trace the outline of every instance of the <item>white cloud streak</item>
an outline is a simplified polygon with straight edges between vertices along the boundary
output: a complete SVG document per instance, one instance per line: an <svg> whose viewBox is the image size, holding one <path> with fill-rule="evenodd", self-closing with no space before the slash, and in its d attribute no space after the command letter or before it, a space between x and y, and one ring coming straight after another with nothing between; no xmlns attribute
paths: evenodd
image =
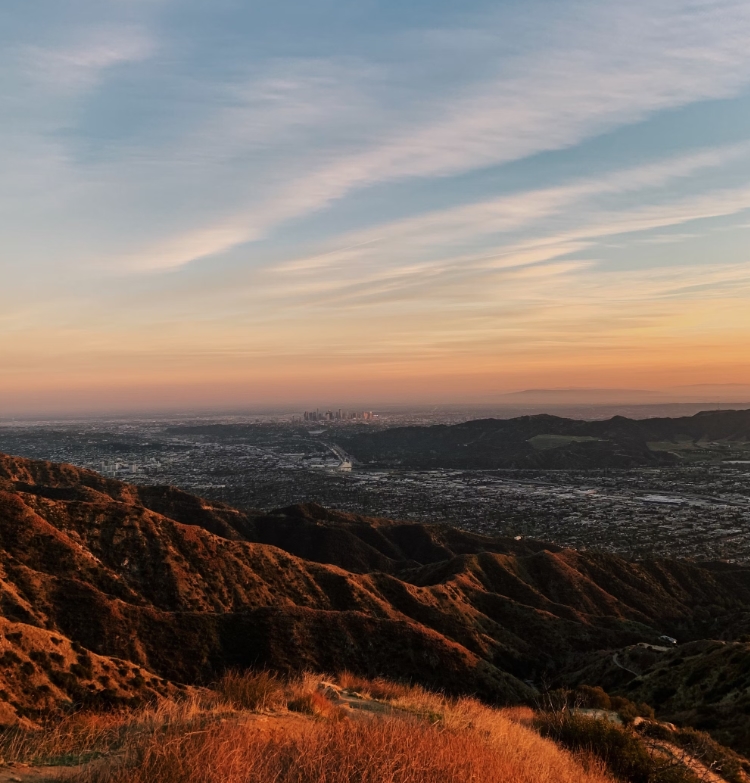
<svg viewBox="0 0 750 783"><path fill-rule="evenodd" d="M325 238L296 240L312 249L276 264L280 252L270 245L298 219L326 209L359 190L411 180L447 178L576 145L594 136L697 101L735 96L750 83L750 6L743 0L637 0L627 4L583 2L539 25L519 54L495 56L492 43L504 35L495 18L485 18L481 32L487 48L482 76L451 84L450 93L409 70L423 53L415 34L411 62L384 48L377 63L351 59L279 58L243 63L222 79L178 73L170 86L184 98L158 108L180 115L157 140L116 133L87 136L83 107L95 111L94 97L107 93L108 78L121 67L146 63L163 49L156 36L136 26L88 28L62 46L25 47L23 62L32 97L16 89L14 122L0 128L0 143L9 151L0 200L6 218L4 252L17 279L45 279L71 290L84 279L96 303L123 301L108 292L112 274L124 276L115 288L142 287L136 307L155 321L186 324L201 306L201 325L214 322L263 354L263 345L281 352L308 330L342 351L356 351L373 318L385 331L380 345L427 345L432 327L449 340L491 339L537 319L540 324L568 302L583 303L599 316L640 290L653 300L692 296L691 286L744 287L743 271L734 266L662 272L615 272L598 259L604 242L614 237L740 213L750 207L750 184L701 178L748 164L748 144L717 147L548 186L527 187L500 197L478 199L457 188L452 207L420 214L419 202L406 219L384 222L372 215L363 230L329 229ZM243 271L236 252L233 274L214 282L207 273L212 257L261 239L269 240ZM160 283L154 272L175 271L194 262L206 290L177 273ZM452 42L451 56L458 57L477 41L475 28ZM247 323L292 324L275 333L246 329ZM131 314L124 306L111 319L125 324ZM167 289L174 283L187 292L183 301ZM659 279L652 288L642 284L652 273ZM214 333L205 327L207 351ZM167 65L154 62L154 77ZM407 81L409 90L391 89Z"/></svg>
<svg viewBox="0 0 750 783"><path fill-rule="evenodd" d="M339 280L363 274L368 280L373 269L398 275L400 267L413 268L420 276L429 268L455 274L541 263L563 255L579 252L605 237L683 224L694 220L734 214L750 208L750 186L716 191L672 199L665 203L648 204L650 191L710 167L728 164L750 154L750 145L740 144L695 153L656 163L613 172L600 178L581 180L560 187L535 190L431 213L340 237L341 249L289 261L274 267L277 274L304 279L335 277ZM636 192L642 201L639 206L609 211L602 206L602 197ZM482 239L489 240L479 252L470 253L454 251ZM514 236L520 231L533 234L533 238L519 239Z"/></svg>
<svg viewBox="0 0 750 783"><path fill-rule="evenodd" d="M75 44L51 47L30 46L20 51L20 59L27 73L33 80L53 88L78 92L91 87L99 81L106 70L115 66L143 61L153 55L156 49L155 40L142 28L127 26L118 26L87 30Z"/></svg>
<svg viewBox="0 0 750 783"><path fill-rule="evenodd" d="M292 220L322 210L355 191L398 180L455 175L570 146L608 130L639 121L656 112L697 101L734 95L750 82L750 5L736 0L665 0L655 3L579 4L577 13L558 17L533 40L530 52L495 60L488 50L486 76L444 96L434 87L414 96L415 109L387 104L388 86L409 75L400 64L374 67L351 61L272 60L264 72L229 90L223 85L218 93L222 105L174 145L158 152L164 156L158 163L148 159L107 170L107 175L123 182L123 191L135 203L151 172L162 178L167 192L193 187L218 195L211 204L200 200L188 226L163 226L161 235L121 253L111 254L111 266L124 270L171 269L211 255L209 242L190 253L190 236L216 236L213 254L227 252L226 233L235 235L235 245L267 237ZM95 49L73 61L106 63L106 57ZM183 247L185 252L158 252L163 247ZM493 18L487 18L484 27L492 33Z"/></svg>

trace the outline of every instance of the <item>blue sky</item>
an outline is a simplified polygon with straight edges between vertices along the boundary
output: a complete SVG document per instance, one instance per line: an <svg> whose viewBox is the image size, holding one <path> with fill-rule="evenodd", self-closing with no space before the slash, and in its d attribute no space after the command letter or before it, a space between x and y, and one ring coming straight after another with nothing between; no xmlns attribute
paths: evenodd
<svg viewBox="0 0 750 783"><path fill-rule="evenodd" d="M632 2L275 2L133 0L7 1L0 10L0 272L0 402L8 411L92 403L106 393L114 403L216 404L239 401L357 399L468 398L537 385L663 387L688 383L750 383L746 349L750 344L750 3L731 0Z"/></svg>

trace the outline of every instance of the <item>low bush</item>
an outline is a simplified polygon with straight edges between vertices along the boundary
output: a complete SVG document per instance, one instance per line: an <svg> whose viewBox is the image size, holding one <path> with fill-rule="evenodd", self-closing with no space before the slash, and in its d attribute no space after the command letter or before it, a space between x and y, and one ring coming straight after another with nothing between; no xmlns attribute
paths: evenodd
<svg viewBox="0 0 750 783"><path fill-rule="evenodd" d="M341 720L344 716L343 710L333 703L322 694L316 691L310 691L290 700L287 705L289 710L301 713L318 718L322 718L330 720Z"/></svg>
<svg viewBox="0 0 750 783"><path fill-rule="evenodd" d="M750 772L750 763L731 750L719 744L706 733L690 728L672 730L666 726L656 723L645 722L639 726L639 731L643 736L672 744L685 751L698 760L712 771L720 775L730 783L746 783L748 777L745 773Z"/></svg>
<svg viewBox="0 0 750 783"><path fill-rule="evenodd" d="M370 679L345 671L335 677L337 684L342 688L376 700L389 701L423 695L426 691L419 686L388 680L379 677Z"/></svg>
<svg viewBox="0 0 750 783"><path fill-rule="evenodd" d="M623 723L630 724L638 717L654 719L654 709L644 702L636 703L623 696L610 696L599 686L594 687L585 685L581 685L573 689L558 689L546 692L540 700L540 708L544 711L559 711L578 708L603 710L617 713Z"/></svg>
<svg viewBox="0 0 750 783"><path fill-rule="evenodd" d="M542 735L550 738L573 751L590 753L601 759L609 770L620 780L630 783L699 783L699 778L683 765L670 758L651 753L645 744L633 730L609 722L567 712L541 712L534 723Z"/></svg>
<svg viewBox="0 0 750 783"><path fill-rule="evenodd" d="M585 685L580 685L573 693L575 698L580 700L582 707L597 709L608 710L614 709L610 696L599 686L594 687Z"/></svg>
<svg viewBox="0 0 750 783"><path fill-rule="evenodd" d="M245 709L253 711L275 709L285 704L285 686L283 681L273 673L263 670L258 672L248 671L244 672L228 671L218 682L215 686L215 690L232 706L239 709Z"/></svg>

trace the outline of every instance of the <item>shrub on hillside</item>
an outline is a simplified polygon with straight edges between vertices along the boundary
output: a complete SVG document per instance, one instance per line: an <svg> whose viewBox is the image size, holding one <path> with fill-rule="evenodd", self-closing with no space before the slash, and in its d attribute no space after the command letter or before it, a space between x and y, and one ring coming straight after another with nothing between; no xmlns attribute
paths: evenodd
<svg viewBox="0 0 750 783"><path fill-rule="evenodd" d="M535 724L541 734L576 752L588 752L600 758L617 778L628 783L699 783L698 778L683 766L671 760L652 755L635 732L607 721L563 712L548 712L539 714Z"/></svg>
<svg viewBox="0 0 750 783"><path fill-rule="evenodd" d="M343 671L336 676L336 682L342 688L349 691L356 692L373 699L387 701L391 701L425 693L424 689L418 686L385 679L380 677L370 679L360 676L348 671Z"/></svg>
<svg viewBox="0 0 750 783"><path fill-rule="evenodd" d="M217 690L231 706L240 709L245 709L254 711L271 709L281 706L284 702L284 684L278 676L265 670L240 672L231 670L225 673L215 686Z"/></svg>
<svg viewBox="0 0 750 783"><path fill-rule="evenodd" d="M580 706L588 708L607 710L613 709L612 702L609 695L599 686L594 687L586 685L580 685L573 693L573 697L580 700Z"/></svg>
<svg viewBox="0 0 750 783"><path fill-rule="evenodd" d="M545 693L540 705L541 709L547 711L560 711L579 708L594 709L616 712L625 724L631 724L637 717L654 719L654 709L644 702L636 703L623 696L611 696L599 686L581 685L572 690L566 689L558 689Z"/></svg>
<svg viewBox="0 0 750 783"><path fill-rule="evenodd" d="M745 773L750 772L750 763L731 750L719 744L706 733L690 728L673 730L662 724L645 722L637 728L641 734L649 738L670 743L684 750L697 759L707 767L731 783L745 783L747 777Z"/></svg>
<svg viewBox="0 0 750 783"><path fill-rule="evenodd" d="M298 712L315 717L331 720L341 720L344 716L343 710L327 699L323 694L316 691L310 691L291 699L288 703L288 707L291 711Z"/></svg>

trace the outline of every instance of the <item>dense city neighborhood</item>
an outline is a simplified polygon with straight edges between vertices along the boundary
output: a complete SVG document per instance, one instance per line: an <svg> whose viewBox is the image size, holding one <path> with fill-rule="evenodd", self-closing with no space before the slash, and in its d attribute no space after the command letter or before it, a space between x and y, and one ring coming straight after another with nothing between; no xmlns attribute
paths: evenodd
<svg viewBox="0 0 750 783"><path fill-rule="evenodd" d="M532 537L580 549L594 548L634 557L658 555L750 563L750 461L735 456L664 467L586 470L436 470L381 469L359 464L335 442L352 427L390 426L387 417L378 425L350 422L316 427L292 418L255 416L169 420L164 419L42 423L7 423L0 428L0 452L67 462L133 483L176 485L191 492L243 508L272 509L306 501L367 515L445 523L480 533ZM404 416L395 423L416 421Z"/></svg>

